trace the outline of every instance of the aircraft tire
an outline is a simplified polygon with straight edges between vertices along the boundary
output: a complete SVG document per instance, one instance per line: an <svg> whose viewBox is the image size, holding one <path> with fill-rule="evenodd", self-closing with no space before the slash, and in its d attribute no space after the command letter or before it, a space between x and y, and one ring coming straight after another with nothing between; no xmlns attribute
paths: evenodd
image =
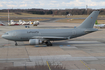
<svg viewBox="0 0 105 70"><path fill-rule="evenodd" d="M17 43L14 45L17 46Z"/></svg>
<svg viewBox="0 0 105 70"><path fill-rule="evenodd" d="M16 41L15 42L15 46L17 46L18 45Z"/></svg>
<svg viewBox="0 0 105 70"><path fill-rule="evenodd" d="M47 47L48 46L52 46L52 44L49 40L49 42L46 42Z"/></svg>

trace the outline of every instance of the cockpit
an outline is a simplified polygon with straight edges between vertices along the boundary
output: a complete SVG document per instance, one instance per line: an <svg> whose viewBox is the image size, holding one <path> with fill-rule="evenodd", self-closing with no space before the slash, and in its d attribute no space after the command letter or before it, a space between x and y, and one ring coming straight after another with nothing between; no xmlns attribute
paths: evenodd
<svg viewBox="0 0 105 70"><path fill-rule="evenodd" d="M3 34L2 37L3 38L8 39L9 33L7 32Z"/></svg>
<svg viewBox="0 0 105 70"><path fill-rule="evenodd" d="M8 35L10 33L6 33L3 35Z"/></svg>
<svg viewBox="0 0 105 70"><path fill-rule="evenodd" d="M15 33L17 32L13 31L11 31L4 33L2 36L2 38L9 40L12 40L16 38L16 34Z"/></svg>

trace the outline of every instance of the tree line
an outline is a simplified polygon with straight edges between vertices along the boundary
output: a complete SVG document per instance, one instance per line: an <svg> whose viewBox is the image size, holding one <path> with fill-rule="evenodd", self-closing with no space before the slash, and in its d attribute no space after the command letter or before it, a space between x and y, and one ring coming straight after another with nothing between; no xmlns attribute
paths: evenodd
<svg viewBox="0 0 105 70"><path fill-rule="evenodd" d="M43 9L9 9L10 12L15 13L28 13L33 14L46 15L44 14L50 15L48 14L53 15L65 15L69 14L76 15L87 15L91 13L91 12L96 10L100 11L100 15L105 15L105 9L86 9L88 10L84 9L49 9L51 10ZM9 10L5 9L1 9L3 10L0 10L0 12L6 12Z"/></svg>

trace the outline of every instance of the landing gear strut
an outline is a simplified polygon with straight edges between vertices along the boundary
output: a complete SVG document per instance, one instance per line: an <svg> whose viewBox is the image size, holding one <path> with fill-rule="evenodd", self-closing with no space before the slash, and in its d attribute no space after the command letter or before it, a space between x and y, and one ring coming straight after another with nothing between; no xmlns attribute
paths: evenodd
<svg viewBox="0 0 105 70"><path fill-rule="evenodd" d="M17 46L18 45L16 41L15 42L15 46Z"/></svg>
<svg viewBox="0 0 105 70"><path fill-rule="evenodd" d="M52 46L52 43L49 41L47 41L46 44L48 46Z"/></svg>

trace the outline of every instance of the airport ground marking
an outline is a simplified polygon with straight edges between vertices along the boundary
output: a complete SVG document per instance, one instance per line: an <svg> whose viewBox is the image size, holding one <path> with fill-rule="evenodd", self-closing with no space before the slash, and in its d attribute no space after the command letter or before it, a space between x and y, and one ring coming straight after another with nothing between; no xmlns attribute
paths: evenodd
<svg viewBox="0 0 105 70"><path fill-rule="evenodd" d="M90 69L84 62L80 60L82 62L80 63L84 63L82 64L89 69L90 70Z"/></svg>
<svg viewBox="0 0 105 70"><path fill-rule="evenodd" d="M49 70L51 70L50 66L49 65L48 61L46 61L49 68Z"/></svg>

